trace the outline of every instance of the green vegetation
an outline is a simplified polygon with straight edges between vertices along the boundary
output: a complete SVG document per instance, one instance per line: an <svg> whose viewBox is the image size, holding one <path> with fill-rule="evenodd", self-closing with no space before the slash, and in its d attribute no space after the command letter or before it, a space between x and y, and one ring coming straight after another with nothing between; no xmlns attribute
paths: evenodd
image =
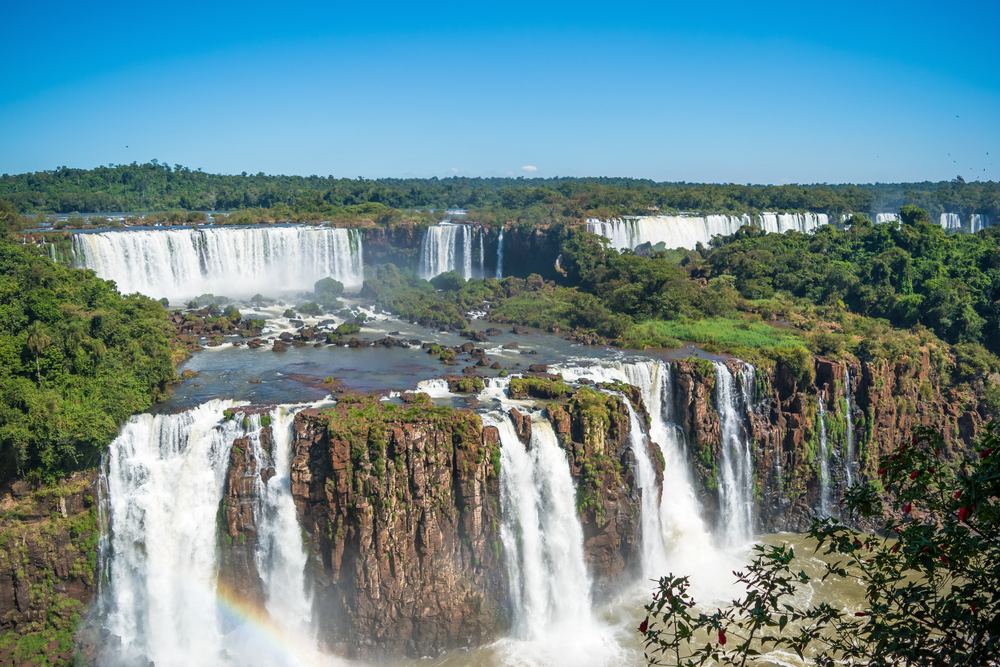
<svg viewBox="0 0 1000 667"><path fill-rule="evenodd" d="M236 210L236 214L216 217L215 223L244 224L265 220L320 220L345 221L368 220L385 225L403 221L430 222L440 218L448 207L466 208L474 219L486 222L548 223L654 212L697 211L712 213L770 211L825 211L835 219L842 213L871 211L874 206L894 208L909 204L923 207L935 215L946 210L966 214L974 212L996 215L1000 210L1000 188L994 183L967 183L959 177L952 182L858 185L758 186L664 183L632 178L515 178L381 179L373 180L324 177L270 176L262 174L216 175L154 160L146 164L117 165L86 170L60 167L53 170L0 177L0 196L13 202L20 212L97 212L159 210L166 221L198 221L202 210Z"/></svg>
<svg viewBox="0 0 1000 667"><path fill-rule="evenodd" d="M893 454L881 457L878 474L883 484L854 485L845 495L844 509L853 515L882 522L882 531L861 534L831 519L815 521L808 535L826 557L825 585L862 586L866 597L847 608L823 602L802 604L798 588L813 585L807 573L793 571L795 552L789 547L757 546L758 556L738 577L748 594L713 613L695 613L687 577L672 574L662 577L639 630L643 635L650 664L702 665L708 662L736 665L773 663L767 654L776 650L814 660L817 665L854 664L903 665L990 665L995 659L1000 590L996 574L1000 564L1000 423L989 424L974 451L956 464L945 451L944 439L931 429L921 429L911 443L903 443ZM886 507L883 485L892 505Z"/></svg>
<svg viewBox="0 0 1000 667"><path fill-rule="evenodd" d="M118 427L131 415L144 410L167 392L167 383L174 378L167 313L161 304L141 295L120 296L112 283L95 278L94 272L65 268L38 253L35 248L0 241L0 478L27 477L50 483L72 471L95 465L101 452L117 434Z"/></svg>

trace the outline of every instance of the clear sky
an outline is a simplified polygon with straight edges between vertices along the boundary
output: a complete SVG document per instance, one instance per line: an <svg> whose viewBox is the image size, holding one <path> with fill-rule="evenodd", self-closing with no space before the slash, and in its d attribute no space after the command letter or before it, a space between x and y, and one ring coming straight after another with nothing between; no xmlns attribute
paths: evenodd
<svg viewBox="0 0 1000 667"><path fill-rule="evenodd" d="M509 2L241 2L8 2L0 8L0 174L158 159L212 172L356 176L628 176L690 182L787 183L1000 179L1000 2L682 2L533 3Z"/></svg>

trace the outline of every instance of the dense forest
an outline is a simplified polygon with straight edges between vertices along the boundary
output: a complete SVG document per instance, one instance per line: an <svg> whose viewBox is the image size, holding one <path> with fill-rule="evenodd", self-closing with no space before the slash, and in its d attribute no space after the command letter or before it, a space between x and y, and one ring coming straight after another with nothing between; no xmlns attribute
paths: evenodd
<svg viewBox="0 0 1000 667"><path fill-rule="evenodd" d="M8 242L5 227L12 211L0 205L0 482L16 475L50 483L71 471L96 465L99 456L129 416L147 409L165 390L175 375L167 314L161 304L138 294L121 297L113 283L99 279L90 271L66 268L37 253L37 248Z"/></svg>
<svg viewBox="0 0 1000 667"><path fill-rule="evenodd" d="M771 211L816 211L838 216L843 213L894 210L906 205L920 206L932 215L947 211L961 214L984 213L995 217L1000 211L1000 188L996 182L966 182L960 177L950 182L930 183L815 185L758 185L662 183L644 179L614 178L537 178L353 179L315 176L275 176L260 174L216 175L154 160L150 163L107 166L88 170L62 167L53 170L0 177L0 197L13 202L21 213L93 213L186 210L221 211L256 210L259 217L336 217L340 214L385 216L387 210L466 208L484 222L523 220L548 221L672 211L696 211L704 213Z"/></svg>

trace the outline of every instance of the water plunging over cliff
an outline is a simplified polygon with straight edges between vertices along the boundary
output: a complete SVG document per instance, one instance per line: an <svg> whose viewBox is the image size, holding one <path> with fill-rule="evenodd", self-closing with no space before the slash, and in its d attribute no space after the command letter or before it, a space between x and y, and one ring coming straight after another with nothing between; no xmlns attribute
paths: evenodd
<svg viewBox="0 0 1000 667"><path fill-rule="evenodd" d="M698 243L708 244L714 235L731 235L744 225L755 225L769 232L783 233L790 230L807 233L828 222L828 215L811 213L794 214L762 213L755 219L746 213L741 216L727 215L689 216L651 216L605 221L590 218L587 222L588 231L610 238L612 247L619 249L630 249L647 242L655 245L662 242L668 248L683 248L694 249Z"/></svg>
<svg viewBox="0 0 1000 667"><path fill-rule="evenodd" d="M743 545L752 538L754 526L753 519L754 484L752 459L743 422L744 415L746 386L744 386L744 397L737 393L733 374L723 362L712 362L715 366L716 394L716 406L719 413L721 432L721 458L718 471L718 485L720 501L722 536L728 545Z"/></svg>
<svg viewBox="0 0 1000 667"><path fill-rule="evenodd" d="M973 214L971 218L971 232L975 233L984 229L989 226L991 223L988 215L980 214Z"/></svg>
<svg viewBox="0 0 1000 667"><path fill-rule="evenodd" d="M942 213L940 216L940 224L943 229L947 231L956 230L962 230L962 222L960 216L955 213Z"/></svg>
<svg viewBox="0 0 1000 667"><path fill-rule="evenodd" d="M422 241L419 268L419 276L428 280L447 271L456 271L466 279L486 277L483 231L467 224L458 224L443 222L427 228ZM478 239L478 249L474 251L474 242Z"/></svg>
<svg viewBox="0 0 1000 667"><path fill-rule="evenodd" d="M888 222L895 222L899 220L899 215L896 213L877 213L875 217L875 224L882 224Z"/></svg>
<svg viewBox="0 0 1000 667"><path fill-rule="evenodd" d="M92 269L102 278L115 281L122 294L138 292L157 298L166 296L175 304L206 293L245 298L258 293L272 297L282 292L312 291L316 280L331 276L350 289L361 288L363 277L361 232L354 230L305 227L274 227L270 228L232 228L145 230L73 234L74 264L80 267Z"/></svg>
<svg viewBox="0 0 1000 667"><path fill-rule="evenodd" d="M153 416L146 414L132 417L109 447L107 473L110 528L109 584L102 591L102 606L109 611L104 628L120 639L122 656L127 660L146 659L158 665L278 664L289 661L287 653L273 654L274 635L297 637L298 654L309 655L314 644L307 641L310 601L303 587L304 552L288 485L291 410L280 406L272 412L274 440L272 452L276 469L255 512L260 533L256 558L265 587L266 609L275 620L253 620L256 615L218 589L217 517L234 440L247 437L258 454L255 485L267 458L260 445L261 417L236 418L223 421L223 409L236 409L234 402L215 400L182 414Z"/></svg>
<svg viewBox="0 0 1000 667"><path fill-rule="evenodd" d="M501 444L501 508L503 519L501 534L509 573L511 605L514 611L513 638L505 641L512 652L522 657L517 664L602 664L608 645L606 630L594 620L591 605L591 582L584 556L582 527L576 509L576 491L565 452L560 448L551 425L544 417L532 415L530 447L526 448L519 440L508 416L494 418L487 414L483 420L499 428Z"/></svg>
<svg viewBox="0 0 1000 667"><path fill-rule="evenodd" d="M821 518L831 516L831 492L832 482L830 474L829 448L826 424L826 414L823 395L817 388L818 402L819 436L820 480L820 505L819 510Z"/></svg>
<svg viewBox="0 0 1000 667"><path fill-rule="evenodd" d="M501 227L498 238L497 255L497 264L495 277L498 281L503 278L503 254L504 232L503 228Z"/></svg>
<svg viewBox="0 0 1000 667"><path fill-rule="evenodd" d="M851 399L851 384L849 368L845 365L845 392L846 440L845 473L847 486L850 487L853 483L855 461L853 422Z"/></svg>

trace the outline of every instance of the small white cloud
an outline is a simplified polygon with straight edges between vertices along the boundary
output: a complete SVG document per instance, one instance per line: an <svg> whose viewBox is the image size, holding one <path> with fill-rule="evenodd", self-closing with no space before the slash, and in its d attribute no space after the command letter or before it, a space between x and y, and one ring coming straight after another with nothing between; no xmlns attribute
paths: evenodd
<svg viewBox="0 0 1000 667"><path fill-rule="evenodd" d="M515 172L509 171L505 174L508 176L513 176Z"/></svg>
<svg viewBox="0 0 1000 667"><path fill-rule="evenodd" d="M460 171L456 168L453 167L449 169L450 173L456 174Z"/></svg>
<svg viewBox="0 0 1000 667"><path fill-rule="evenodd" d="M521 167L522 171L529 172L537 172L537 167L529 165L528 165Z"/></svg>

